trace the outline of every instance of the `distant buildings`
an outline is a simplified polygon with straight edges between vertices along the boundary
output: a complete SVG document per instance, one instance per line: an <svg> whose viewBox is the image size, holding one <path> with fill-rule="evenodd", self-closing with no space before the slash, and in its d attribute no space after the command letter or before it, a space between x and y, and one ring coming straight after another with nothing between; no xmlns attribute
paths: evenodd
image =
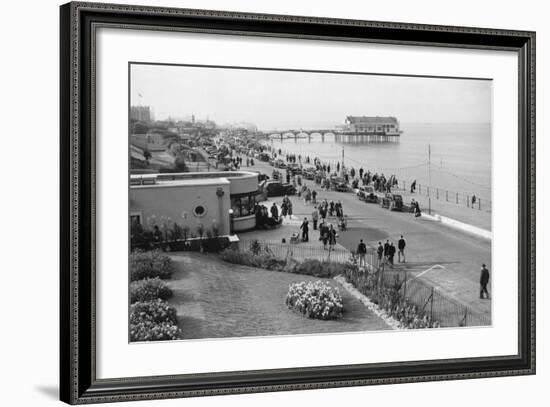
<svg viewBox="0 0 550 407"><path fill-rule="evenodd" d="M131 120L149 122L154 120L151 108L148 106L131 106L130 111L130 116Z"/></svg>
<svg viewBox="0 0 550 407"><path fill-rule="evenodd" d="M385 135L383 136L398 135L401 133L398 120L394 117L366 116L347 116L345 121L348 131L359 133L363 133L375 135Z"/></svg>

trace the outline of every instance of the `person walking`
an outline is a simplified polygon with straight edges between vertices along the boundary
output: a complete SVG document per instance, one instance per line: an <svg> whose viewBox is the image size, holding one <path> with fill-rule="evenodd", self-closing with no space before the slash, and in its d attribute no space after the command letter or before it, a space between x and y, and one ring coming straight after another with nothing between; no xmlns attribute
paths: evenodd
<svg viewBox="0 0 550 407"><path fill-rule="evenodd" d="M381 242L380 241L377 249L378 263L378 267L380 267L381 266L384 252L384 248Z"/></svg>
<svg viewBox="0 0 550 407"><path fill-rule="evenodd" d="M402 234L398 242L398 262L400 263L402 262L405 263L405 255L404 251L405 249L406 243L403 237L403 235ZM403 259L401 262L401 256Z"/></svg>
<svg viewBox="0 0 550 407"><path fill-rule="evenodd" d="M357 254L359 258L359 267L363 266L363 268L366 264L366 256L367 248L365 244L361 238L357 248Z"/></svg>
<svg viewBox="0 0 550 407"><path fill-rule="evenodd" d="M388 262L389 252L390 243L389 240L387 240L384 245L383 250L384 258L384 262L386 263Z"/></svg>
<svg viewBox="0 0 550 407"><path fill-rule="evenodd" d="M471 202L471 208L474 209L474 205L475 205L477 199L475 195L476 194L472 195Z"/></svg>
<svg viewBox="0 0 550 407"><path fill-rule="evenodd" d="M486 266L485 264L482 264L480 276L480 299L484 299L484 295L485 293L487 299L489 299L489 293L487 289L487 286L489 282L490 276L489 271Z"/></svg>
<svg viewBox="0 0 550 407"><path fill-rule="evenodd" d="M393 268L394 262L394 257L396 250L395 246L394 245L392 241L388 249L388 257L389 263L391 268Z"/></svg>
<svg viewBox="0 0 550 407"><path fill-rule="evenodd" d="M316 205L313 210L312 215L313 229L316 230L317 230L317 225L319 217L319 213Z"/></svg>
<svg viewBox="0 0 550 407"><path fill-rule="evenodd" d="M317 204L316 197L317 197L317 193L316 190L312 190L311 194L312 198L312 202L315 206Z"/></svg>
<svg viewBox="0 0 550 407"><path fill-rule="evenodd" d="M337 235L336 231L331 223L329 230L329 251L335 250L334 249L335 244L336 246L337 240L336 242Z"/></svg>
<svg viewBox="0 0 550 407"><path fill-rule="evenodd" d="M278 222L279 214L278 208L275 202L274 201L270 209L271 214L274 221Z"/></svg>
<svg viewBox="0 0 550 407"><path fill-rule="evenodd" d="M302 231L302 241L304 242L308 242L309 240L309 223L307 219L307 217L305 217L300 227L300 228Z"/></svg>
<svg viewBox="0 0 550 407"><path fill-rule="evenodd" d="M324 220L323 220L321 224L320 225L320 239L323 243L324 250L328 249L327 248L327 244L329 239L329 230Z"/></svg>

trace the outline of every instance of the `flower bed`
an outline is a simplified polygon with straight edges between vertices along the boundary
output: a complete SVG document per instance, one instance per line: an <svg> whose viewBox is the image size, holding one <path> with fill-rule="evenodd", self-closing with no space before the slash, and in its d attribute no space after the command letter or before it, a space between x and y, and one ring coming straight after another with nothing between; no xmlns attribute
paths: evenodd
<svg viewBox="0 0 550 407"><path fill-rule="evenodd" d="M130 341L144 341L171 340L178 339L179 334L179 330L177 326L177 319L175 309L169 306L167 302L160 299L150 301L140 301L131 305L130 312Z"/></svg>
<svg viewBox="0 0 550 407"><path fill-rule="evenodd" d="M159 299L166 300L173 295L172 290L161 280L157 277L130 282L130 302L133 303L140 301L149 301Z"/></svg>
<svg viewBox="0 0 550 407"><path fill-rule="evenodd" d="M325 320L341 317L343 312L343 301L338 289L331 286L327 283L322 281L310 281L291 284L286 299L286 305L290 308L300 313L309 318L313 318Z"/></svg>
<svg viewBox="0 0 550 407"><path fill-rule="evenodd" d="M157 277L163 279L167 279L171 277L172 269L171 259L160 250L154 250L152 251L135 251L130 254L130 277L131 281L134 281L147 278L153 278Z"/></svg>

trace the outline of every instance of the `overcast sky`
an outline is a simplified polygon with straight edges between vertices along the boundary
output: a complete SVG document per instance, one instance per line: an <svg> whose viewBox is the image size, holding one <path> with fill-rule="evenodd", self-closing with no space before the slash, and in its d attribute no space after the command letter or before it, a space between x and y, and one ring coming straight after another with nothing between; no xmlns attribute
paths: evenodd
<svg viewBox="0 0 550 407"><path fill-rule="evenodd" d="M364 75L300 72L152 65L132 65L131 78L131 104L152 106L156 119L162 120L168 117L183 118L194 114L197 119L209 118L220 124L243 122L255 123L260 129L308 128L327 125L343 124L346 115L394 116L403 123L490 123L492 107L492 82L487 80L475 80Z"/></svg>

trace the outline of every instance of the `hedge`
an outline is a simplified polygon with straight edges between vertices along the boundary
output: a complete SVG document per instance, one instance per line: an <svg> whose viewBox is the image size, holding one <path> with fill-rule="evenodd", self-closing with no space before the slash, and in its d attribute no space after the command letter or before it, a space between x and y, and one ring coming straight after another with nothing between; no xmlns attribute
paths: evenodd
<svg viewBox="0 0 550 407"><path fill-rule="evenodd" d="M135 251L130 254L130 277L131 281L141 280L147 278L154 278L167 279L171 277L173 270L171 259L160 250L154 250L152 251Z"/></svg>
<svg viewBox="0 0 550 407"><path fill-rule="evenodd" d="M166 300L172 296L173 294L172 290L161 280L157 277L153 278L148 278L141 280L131 282L130 287L130 302L133 303L140 301L149 301L159 299Z"/></svg>

